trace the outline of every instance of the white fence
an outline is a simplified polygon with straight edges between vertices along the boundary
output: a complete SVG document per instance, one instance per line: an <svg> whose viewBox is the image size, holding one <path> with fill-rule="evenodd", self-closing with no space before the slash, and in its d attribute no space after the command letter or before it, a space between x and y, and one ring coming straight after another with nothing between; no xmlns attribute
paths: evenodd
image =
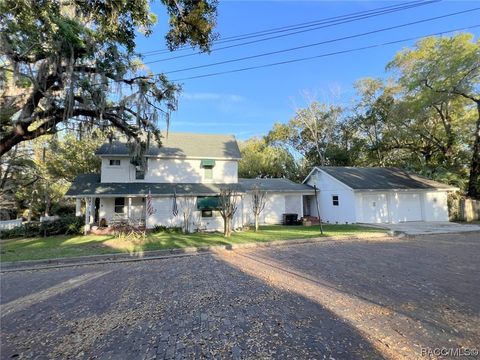
<svg viewBox="0 0 480 360"><path fill-rule="evenodd" d="M60 217L56 215L52 216L44 216L40 217L40 222L44 222L58 220Z"/></svg>
<svg viewBox="0 0 480 360"><path fill-rule="evenodd" d="M18 227L22 225L22 219L18 219L14 220L0 221L0 231L3 230L9 230Z"/></svg>

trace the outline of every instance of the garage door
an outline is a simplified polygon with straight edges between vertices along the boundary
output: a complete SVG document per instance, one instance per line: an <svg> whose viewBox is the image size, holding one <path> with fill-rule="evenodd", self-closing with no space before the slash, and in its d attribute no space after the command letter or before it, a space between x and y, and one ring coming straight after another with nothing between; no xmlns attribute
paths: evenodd
<svg viewBox="0 0 480 360"><path fill-rule="evenodd" d="M420 194L404 194L398 193L398 206L396 210L395 222L416 221L422 221L421 200Z"/></svg>
<svg viewBox="0 0 480 360"><path fill-rule="evenodd" d="M363 213L363 221L367 223L384 223L389 221L388 212L387 198L387 194L382 193L379 194L364 195L362 203Z"/></svg>

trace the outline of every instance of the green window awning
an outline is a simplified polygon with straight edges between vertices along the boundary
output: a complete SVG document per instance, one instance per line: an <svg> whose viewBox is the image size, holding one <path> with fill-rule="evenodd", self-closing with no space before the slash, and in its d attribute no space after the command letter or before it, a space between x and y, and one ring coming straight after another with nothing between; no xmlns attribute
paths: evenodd
<svg viewBox="0 0 480 360"><path fill-rule="evenodd" d="M216 196L210 196L206 197L197 197L197 209L200 210L215 210L220 208L220 198Z"/></svg>
<svg viewBox="0 0 480 360"><path fill-rule="evenodd" d="M211 159L202 159L201 162L201 167L206 168L210 167L210 168L215 166L215 160Z"/></svg>

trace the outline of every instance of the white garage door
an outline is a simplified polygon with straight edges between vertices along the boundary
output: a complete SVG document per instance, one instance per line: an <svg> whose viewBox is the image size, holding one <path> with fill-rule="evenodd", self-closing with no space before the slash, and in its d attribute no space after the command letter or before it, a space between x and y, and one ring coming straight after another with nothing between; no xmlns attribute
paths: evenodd
<svg viewBox="0 0 480 360"><path fill-rule="evenodd" d="M364 195L362 203L363 213L363 221L367 223L383 223L389 221L388 212L387 198L387 194L382 193L379 194Z"/></svg>
<svg viewBox="0 0 480 360"><path fill-rule="evenodd" d="M395 222L415 221L422 221L421 200L420 194L404 194L398 193L398 204L396 217Z"/></svg>

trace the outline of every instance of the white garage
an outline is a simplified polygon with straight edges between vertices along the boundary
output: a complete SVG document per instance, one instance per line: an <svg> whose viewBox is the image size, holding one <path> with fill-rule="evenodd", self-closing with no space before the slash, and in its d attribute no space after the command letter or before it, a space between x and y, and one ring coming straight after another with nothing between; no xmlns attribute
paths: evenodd
<svg viewBox="0 0 480 360"><path fill-rule="evenodd" d="M315 167L305 180L304 183L317 188L317 198L310 196L312 215L321 217L323 221L331 223L396 223L414 221L448 221L447 192L458 190L458 188L422 177L397 168L340 167ZM316 205L318 200L318 212Z"/></svg>

